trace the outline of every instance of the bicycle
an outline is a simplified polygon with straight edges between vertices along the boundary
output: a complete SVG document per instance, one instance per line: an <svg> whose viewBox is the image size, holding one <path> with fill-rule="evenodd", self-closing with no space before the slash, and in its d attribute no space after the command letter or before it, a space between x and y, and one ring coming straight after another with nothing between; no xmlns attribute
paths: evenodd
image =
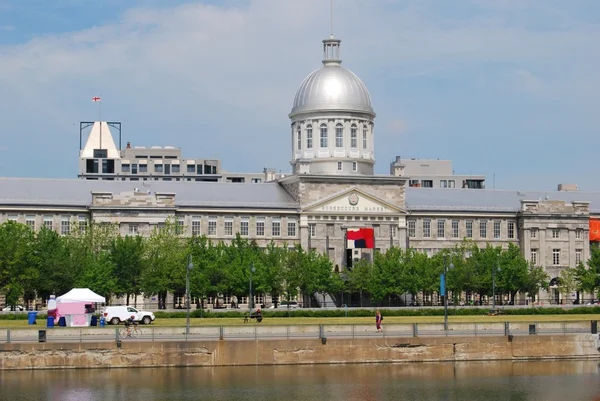
<svg viewBox="0 0 600 401"><path fill-rule="evenodd" d="M137 329L137 325L132 325L120 329L119 333L119 337L123 339L130 338L140 338L142 334L142 332L138 327Z"/></svg>

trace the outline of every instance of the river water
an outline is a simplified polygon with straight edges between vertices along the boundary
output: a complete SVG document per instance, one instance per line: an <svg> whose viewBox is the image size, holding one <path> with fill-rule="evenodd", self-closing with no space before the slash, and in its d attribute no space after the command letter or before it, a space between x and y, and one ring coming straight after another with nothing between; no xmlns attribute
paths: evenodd
<svg viewBox="0 0 600 401"><path fill-rule="evenodd" d="M192 400L282 400L286 401L355 400L407 400L430 401L448 400L487 401L535 401L571 400L578 401L600 401L600 363L596 361L541 361L537 362L478 362L289 366L249 367L126 369L98 370L24 371L0 372L0 400L25 401L142 401L165 400L183 401Z"/></svg>

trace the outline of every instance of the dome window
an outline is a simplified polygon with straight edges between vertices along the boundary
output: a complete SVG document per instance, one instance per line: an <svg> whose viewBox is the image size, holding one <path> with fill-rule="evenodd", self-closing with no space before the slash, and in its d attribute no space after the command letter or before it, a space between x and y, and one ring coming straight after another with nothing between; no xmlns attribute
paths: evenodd
<svg viewBox="0 0 600 401"><path fill-rule="evenodd" d="M343 147L343 128L342 124L337 124L336 127L336 147L341 148Z"/></svg>
<svg viewBox="0 0 600 401"><path fill-rule="evenodd" d="M313 146L313 140L312 125L308 125L306 129L306 133L307 149L311 149Z"/></svg>
<svg viewBox="0 0 600 401"><path fill-rule="evenodd" d="M363 126L363 135L362 139L363 145L363 149L367 149L367 125Z"/></svg>
<svg viewBox="0 0 600 401"><path fill-rule="evenodd" d="M327 148L328 146L328 129L326 124L322 124L320 128L320 147L323 148Z"/></svg>
<svg viewBox="0 0 600 401"><path fill-rule="evenodd" d="M357 148L357 127L354 123L351 127L351 148Z"/></svg>
<svg viewBox="0 0 600 401"><path fill-rule="evenodd" d="M297 149L300 150L302 149L302 139L301 130L300 127L297 131Z"/></svg>

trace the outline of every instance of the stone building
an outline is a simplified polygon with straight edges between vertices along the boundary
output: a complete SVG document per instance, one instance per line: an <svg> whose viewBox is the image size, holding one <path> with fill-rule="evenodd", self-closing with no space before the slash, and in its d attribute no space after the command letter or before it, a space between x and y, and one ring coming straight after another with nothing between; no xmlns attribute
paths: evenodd
<svg viewBox="0 0 600 401"><path fill-rule="evenodd" d="M367 88L357 76L340 65L338 39L330 38L323 41L323 66L311 73L302 83L295 96L291 113L292 174L284 177L265 170L265 181L214 182L186 180L52 179L0 178L0 221L15 220L37 229L44 226L65 235L75 228L78 221L89 220L118 223L122 235L146 235L168 218L176 218L185 236L204 235L215 241L231 241L237 232L264 247L272 240L280 244L300 244L305 248L328 254L334 264L342 269L354 258L369 257L374 250L386 251L392 246L416 248L431 255L443 248L454 247L467 238L482 246L517 244L527 259L544 267L554 279L564 267L573 267L590 257L589 220L600 216L600 193L574 191L513 191L484 189L482 175L463 188L439 185L435 187L410 186L404 163L398 159L392 163L389 175L374 175L375 154L374 143L375 114ZM139 156L141 151L120 154L114 147L114 141L94 139L80 155L80 167L86 169L89 163L83 159L104 155L119 159L119 167ZM370 227L374 233L374 249L348 249L346 230ZM447 166L435 173L443 180L451 179ZM554 303L561 298L555 287L547 297ZM178 153L169 149L171 159L187 165Z"/></svg>

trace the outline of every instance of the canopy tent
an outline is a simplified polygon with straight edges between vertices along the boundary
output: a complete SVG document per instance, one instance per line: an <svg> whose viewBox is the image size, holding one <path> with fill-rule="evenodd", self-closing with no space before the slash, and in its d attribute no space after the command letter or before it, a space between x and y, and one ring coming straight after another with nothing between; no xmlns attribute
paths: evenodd
<svg viewBox="0 0 600 401"><path fill-rule="evenodd" d="M105 303L105 298L95 293L88 288L74 288L67 293L58 297L57 299L57 303L79 303L83 302L90 303Z"/></svg>

